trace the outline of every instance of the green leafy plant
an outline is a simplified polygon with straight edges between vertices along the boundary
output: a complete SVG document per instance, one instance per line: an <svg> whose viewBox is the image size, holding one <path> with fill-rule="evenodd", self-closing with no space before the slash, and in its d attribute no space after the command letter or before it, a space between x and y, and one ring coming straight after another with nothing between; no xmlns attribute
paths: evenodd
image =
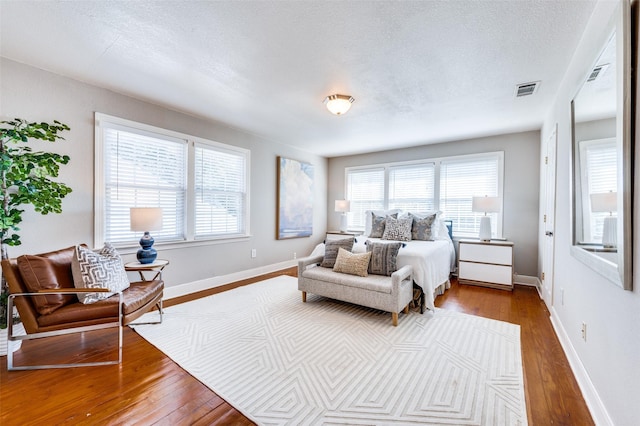
<svg viewBox="0 0 640 426"><path fill-rule="evenodd" d="M32 139L54 142L65 139L58 133L70 130L68 126L55 120L52 124L41 122L30 122L18 118L8 121L0 121L0 238L1 256L3 260L8 258L7 246L17 246L21 244L18 225L22 222L22 215L24 211L21 206L32 204L35 211L45 215L51 213L62 213L62 199L73 190L66 185L50 179L58 177L60 166L69 163L70 156L38 151L34 152L28 144ZM2 276L0 292L0 328L6 328L8 291L4 276Z"/></svg>

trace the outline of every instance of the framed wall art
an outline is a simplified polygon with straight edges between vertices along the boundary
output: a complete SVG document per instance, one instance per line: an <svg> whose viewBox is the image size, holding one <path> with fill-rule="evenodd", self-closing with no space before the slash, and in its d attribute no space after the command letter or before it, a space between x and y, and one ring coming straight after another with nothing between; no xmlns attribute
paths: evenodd
<svg viewBox="0 0 640 426"><path fill-rule="evenodd" d="M277 230L276 235L277 239L308 237L312 235L313 227L313 196L314 172L312 164L283 157L277 157Z"/></svg>

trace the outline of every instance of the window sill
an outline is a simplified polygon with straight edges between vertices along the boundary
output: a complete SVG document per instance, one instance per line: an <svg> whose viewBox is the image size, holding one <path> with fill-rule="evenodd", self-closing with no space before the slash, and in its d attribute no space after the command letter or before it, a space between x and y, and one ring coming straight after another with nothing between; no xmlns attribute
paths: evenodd
<svg viewBox="0 0 640 426"><path fill-rule="evenodd" d="M175 241L157 242L152 246L157 250L161 250L165 251L170 250L177 250L186 248L224 244L249 241L252 235L242 235L236 237L214 238L192 240L190 241ZM139 244L133 245L129 244L122 245L114 245L120 254L135 254L140 248Z"/></svg>

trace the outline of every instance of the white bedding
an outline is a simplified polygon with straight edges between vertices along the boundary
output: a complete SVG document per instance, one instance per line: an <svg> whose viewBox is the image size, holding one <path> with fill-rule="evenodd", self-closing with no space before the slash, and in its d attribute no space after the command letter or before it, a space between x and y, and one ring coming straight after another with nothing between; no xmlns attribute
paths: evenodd
<svg viewBox="0 0 640 426"><path fill-rule="evenodd" d="M431 310L435 310L434 300L435 296L434 291L442 284L448 281L451 272L455 265L455 254L454 245L450 239L431 241L421 241L415 240L404 242L406 245L399 250L397 260L398 269L408 264L413 267L414 282L423 289L425 296L425 306ZM366 252L365 244L367 237L358 236L351 252L358 253ZM320 244L313 250L312 255L324 255L324 244ZM368 238L373 241L386 241L376 238Z"/></svg>

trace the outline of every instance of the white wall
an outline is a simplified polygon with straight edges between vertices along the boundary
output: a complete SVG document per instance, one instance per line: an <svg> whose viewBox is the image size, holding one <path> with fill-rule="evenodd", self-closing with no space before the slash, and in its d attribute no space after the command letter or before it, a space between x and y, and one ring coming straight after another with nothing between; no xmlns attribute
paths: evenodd
<svg viewBox="0 0 640 426"><path fill-rule="evenodd" d="M414 147L367 154L332 158L329 161L328 208L327 212L329 229L339 228L339 215L333 211L333 200L345 198L345 167L424 159L496 151L504 151L504 205L503 236L515 243L514 250L515 256L514 271L520 275L537 276L538 243L537 239L539 194L539 173L540 133L537 131L525 132Z"/></svg>
<svg viewBox="0 0 640 426"><path fill-rule="evenodd" d="M640 321L640 285L636 280L633 291L625 291L608 281L571 255L570 156L571 148L570 103L587 71L593 64L605 42L608 33L607 22L617 3L609 1L599 1L557 94L557 98L544 123L540 138L544 145L557 122L558 128L556 228L555 251L554 304L551 308L551 316L597 424L637 425L640 418L640 335L638 328ZM639 240L640 210L636 201L634 217L634 271L640 271ZM587 323L587 342L581 339L581 322ZM636 184L634 199L638 200L640 189ZM560 302L560 290L564 288L564 304Z"/></svg>
<svg viewBox="0 0 640 426"><path fill-rule="evenodd" d="M10 248L9 255L13 257L25 253L39 253L70 246L82 242L93 245L94 171L94 111L249 149L251 153L251 238L245 241L167 249L156 242L159 257L170 260L171 264L165 271L164 277L167 287L251 269L258 269L293 259L294 251L300 256L310 253L314 246L323 239L326 228L326 198L327 160L323 158L231 128L225 125L187 115L8 60L2 59L0 63L0 116L4 119L18 117L33 121L51 121L56 119L70 126L71 132L65 132L66 140L52 144L44 142L36 143L39 148L70 155L71 162L62 168L59 180L71 186L73 191L63 202L63 214L42 216L27 208L21 228L22 245ZM312 163L315 167L314 234L311 238L276 240L276 159L278 155ZM250 257L252 247L257 250L257 258ZM125 261L134 260L134 255L125 255Z"/></svg>

